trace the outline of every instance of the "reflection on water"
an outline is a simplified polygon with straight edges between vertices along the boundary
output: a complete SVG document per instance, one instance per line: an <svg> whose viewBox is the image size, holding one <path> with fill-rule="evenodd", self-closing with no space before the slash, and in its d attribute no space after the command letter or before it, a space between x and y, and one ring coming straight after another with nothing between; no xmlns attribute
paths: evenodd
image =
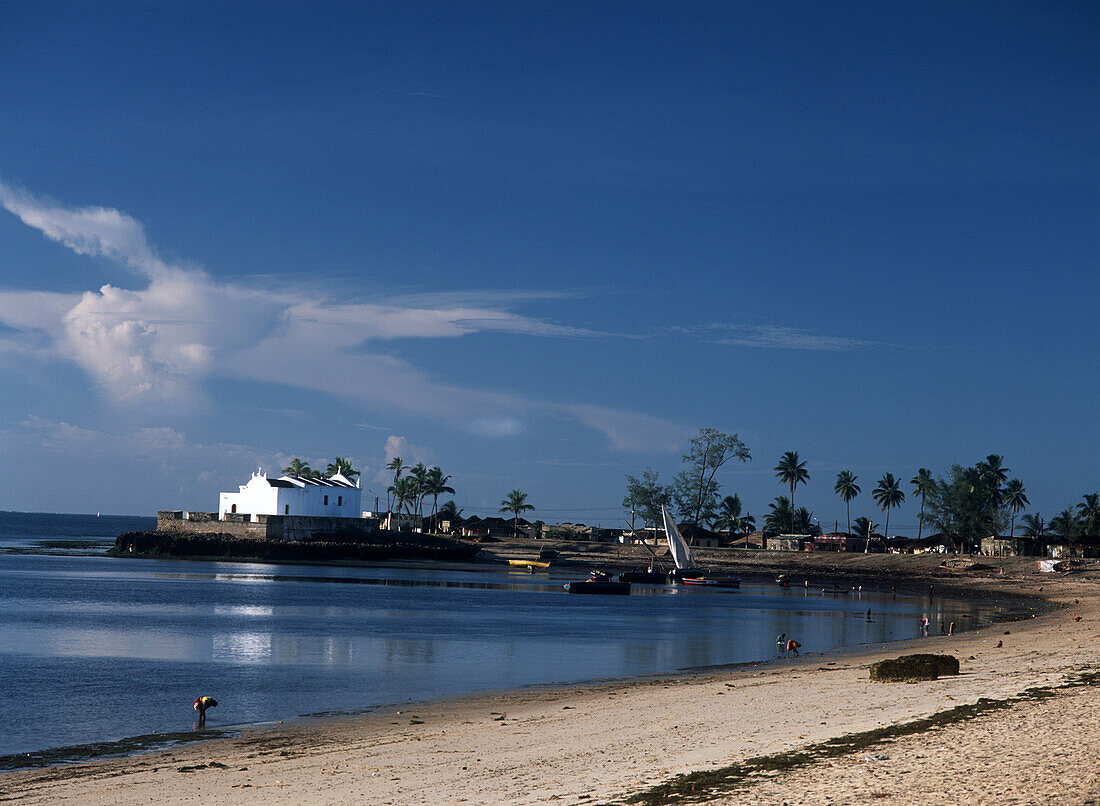
<svg viewBox="0 0 1100 806"><path fill-rule="evenodd" d="M211 659L215 661L223 661L243 663L258 663L268 661L272 656L272 636L268 633L243 632L227 634L215 634L213 638Z"/></svg>
<svg viewBox="0 0 1100 806"><path fill-rule="evenodd" d="M628 597L575 597L562 592L562 583L579 575L514 573L474 565L467 570L316 567L0 554L0 675L6 690L21 692L7 712L9 729L0 735L0 754L188 728L192 720L191 701L201 693L217 697L220 706L208 716L210 727L293 717L304 713L364 709L381 704L440 697L478 690L639 674L774 658L776 633L797 637L806 652L917 636L920 618L957 623L957 630L995 616L991 605L866 592L844 596L747 582L740 590L690 590L666 586L637 586ZM110 720L103 720L103 702L113 704Z"/></svg>

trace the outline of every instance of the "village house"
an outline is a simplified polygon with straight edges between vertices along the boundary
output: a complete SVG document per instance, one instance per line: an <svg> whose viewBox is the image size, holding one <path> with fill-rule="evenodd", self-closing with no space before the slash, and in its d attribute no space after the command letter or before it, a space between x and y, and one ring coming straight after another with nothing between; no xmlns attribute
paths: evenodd
<svg viewBox="0 0 1100 806"><path fill-rule="evenodd" d="M980 553L987 556L1005 557L1032 556L1039 554L1035 540L1028 537L1016 537L990 536L981 540Z"/></svg>

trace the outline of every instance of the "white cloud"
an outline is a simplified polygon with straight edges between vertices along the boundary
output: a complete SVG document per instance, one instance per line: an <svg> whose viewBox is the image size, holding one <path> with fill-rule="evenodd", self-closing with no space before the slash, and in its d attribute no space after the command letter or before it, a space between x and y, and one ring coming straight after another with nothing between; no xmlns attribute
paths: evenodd
<svg viewBox="0 0 1100 806"><path fill-rule="evenodd" d="M172 271L153 252L146 240L143 228L137 221L117 210L99 207L89 207L73 209L61 207L0 182L0 205L20 218L25 224L41 231L47 238L63 244L78 254L105 257L120 261L151 277Z"/></svg>
<svg viewBox="0 0 1100 806"><path fill-rule="evenodd" d="M113 400L133 406L155 407L159 411L191 407L202 401L203 379L216 376L295 386L334 395L378 411L407 413L446 420L488 436L513 436L524 431L523 419L534 415L570 417L604 432L614 447L668 445L674 427L656 418L621 411L555 404L511 394L442 383L401 358L380 352L377 344L398 339L453 338L489 332L556 338L592 338L610 335L520 315L506 308L511 301L555 294L461 293L365 301L337 300L312 291L216 281L199 269L167 264L153 252L138 221L116 210L96 207L67 209L0 183L0 203L30 226L78 253L106 257L128 264L146 277L145 288L125 289L108 284L80 295L11 290L0 292L0 322L15 332L0 338L0 355L44 350L80 365ZM646 436L629 434L637 426L650 430Z"/></svg>
<svg viewBox="0 0 1100 806"><path fill-rule="evenodd" d="M702 336L708 342L722 345L819 351L845 351L866 348L892 346L883 343L849 337L817 334L801 329L775 325L741 325L718 323L691 328L679 328L676 332Z"/></svg>

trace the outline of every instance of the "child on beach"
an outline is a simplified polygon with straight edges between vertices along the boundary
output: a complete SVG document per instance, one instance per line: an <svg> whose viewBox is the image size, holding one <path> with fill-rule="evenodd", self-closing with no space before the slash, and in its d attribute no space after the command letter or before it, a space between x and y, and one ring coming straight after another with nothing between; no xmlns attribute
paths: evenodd
<svg viewBox="0 0 1100 806"><path fill-rule="evenodd" d="M793 639L791 639L786 642L786 656L790 658L793 651L794 657L798 657L801 644Z"/></svg>

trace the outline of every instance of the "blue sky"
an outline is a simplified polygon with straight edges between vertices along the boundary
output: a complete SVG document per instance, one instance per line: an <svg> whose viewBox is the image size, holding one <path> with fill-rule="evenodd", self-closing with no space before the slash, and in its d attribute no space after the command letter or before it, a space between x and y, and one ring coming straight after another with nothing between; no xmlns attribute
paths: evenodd
<svg viewBox="0 0 1100 806"><path fill-rule="evenodd" d="M444 467L467 513L491 511L511 488L523 488L543 520L622 524L623 475L652 467L670 481L690 434L703 425L741 434L754 458L719 478L758 517L782 490L771 471L782 451L799 450L812 476L798 496L828 526L844 512L831 490L838 470L853 469L865 489L852 514L866 514L875 480L1000 454L1046 516L1100 487L1097 426L1098 64L1100 13L1094 4L818 3L34 3L4 3L0 16L0 442L17 468L0 491L0 509L150 513L158 508L207 509L258 466L277 470L293 455L321 465L337 454L353 457L372 493L385 494L379 470L393 453ZM915 533L916 508L908 504L890 524Z"/></svg>

